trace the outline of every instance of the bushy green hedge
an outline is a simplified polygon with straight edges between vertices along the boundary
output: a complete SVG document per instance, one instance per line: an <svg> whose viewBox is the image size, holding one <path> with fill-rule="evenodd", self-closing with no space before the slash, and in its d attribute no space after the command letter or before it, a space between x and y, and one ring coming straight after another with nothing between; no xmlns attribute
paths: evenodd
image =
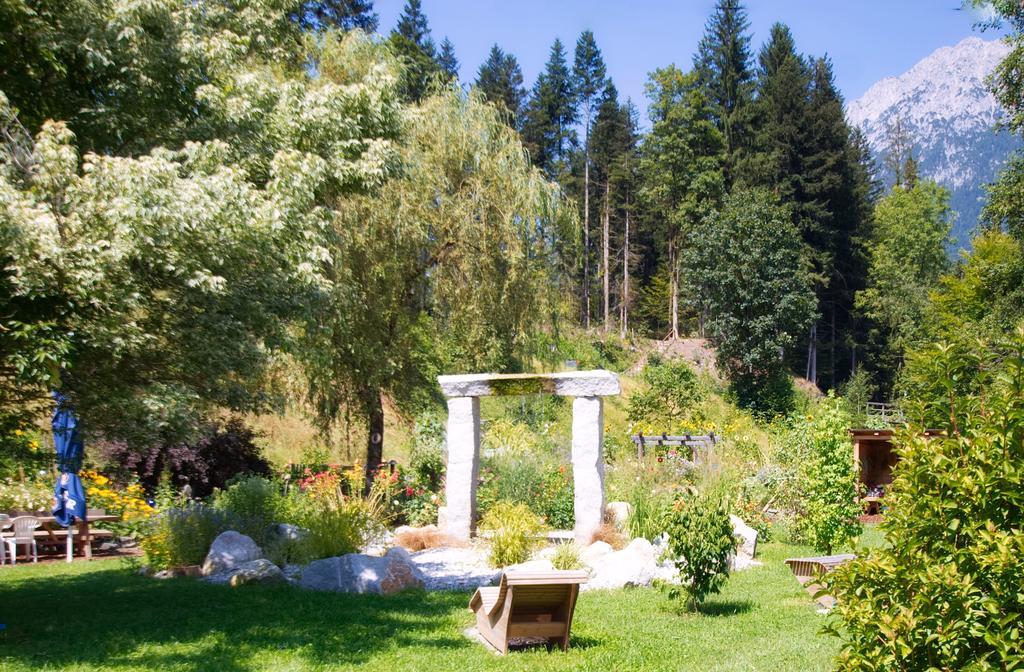
<svg viewBox="0 0 1024 672"><path fill-rule="evenodd" d="M930 347L911 358L908 369L911 426L896 437L900 459L888 498L889 508L884 528L888 544L830 574L827 587L838 599L836 632L844 640L838 668L845 671L908 670L1024 670L1024 387L1024 327L1011 338L991 344L964 342ZM923 429L942 429L941 435L924 436Z"/></svg>

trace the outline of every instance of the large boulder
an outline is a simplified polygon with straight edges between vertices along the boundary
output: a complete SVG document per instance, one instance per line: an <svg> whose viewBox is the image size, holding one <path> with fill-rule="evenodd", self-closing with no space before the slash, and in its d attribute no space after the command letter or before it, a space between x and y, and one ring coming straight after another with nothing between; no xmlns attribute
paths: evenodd
<svg viewBox="0 0 1024 672"><path fill-rule="evenodd" d="M602 541L596 541L591 544L582 550L580 554L580 558L581 562L592 568L596 568L603 558L613 552L612 546L606 542Z"/></svg>
<svg viewBox="0 0 1024 672"><path fill-rule="evenodd" d="M637 586L649 586L659 574L658 553L654 546L646 539L639 538L631 541L629 545L619 551L597 555L592 562L588 562L592 568L591 578L585 586L586 589L610 589Z"/></svg>
<svg viewBox="0 0 1024 672"><path fill-rule="evenodd" d="M233 530L228 530L217 536L213 542L202 566L202 576L208 576L219 574L228 573L239 568L245 564L264 557L262 552L258 545L249 537Z"/></svg>
<svg viewBox="0 0 1024 672"><path fill-rule="evenodd" d="M372 593L388 595L410 588L422 588L424 583L417 569L410 560L409 553L404 549L398 547L390 549L382 558L361 554L351 554L314 561L303 570L299 585L305 589L354 593Z"/></svg>
<svg viewBox="0 0 1024 672"><path fill-rule="evenodd" d="M755 556L756 550L758 532L747 524L737 516L730 514L730 519L733 529L733 534L738 540L737 554L741 556L745 555L747 559L751 559Z"/></svg>
<svg viewBox="0 0 1024 672"><path fill-rule="evenodd" d="M261 558L245 564L231 573L228 583L232 586L237 586L255 584L270 585L284 583L286 579L281 569L271 561Z"/></svg>

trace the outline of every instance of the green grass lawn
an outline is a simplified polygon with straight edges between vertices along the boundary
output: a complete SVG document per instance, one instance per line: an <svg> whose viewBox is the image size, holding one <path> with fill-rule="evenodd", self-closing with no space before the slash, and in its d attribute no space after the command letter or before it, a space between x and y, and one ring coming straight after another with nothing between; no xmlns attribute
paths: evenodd
<svg viewBox="0 0 1024 672"><path fill-rule="evenodd" d="M256 670L357 669L389 671L433 670L674 670L827 670L839 643L820 632L824 619L781 560L810 550L772 542L763 546L759 556L764 565L733 575L722 594L709 599L702 614L676 615L668 598L655 589L583 593L578 603L570 651L549 653L543 649L512 653L503 660L462 635L472 620L465 593L409 593L389 598L306 592L286 586L276 588L215 586L188 579L159 581L135 575L119 560L6 567L0 570L0 621L7 626L0 634L0 670L7 672L26 670Z"/></svg>

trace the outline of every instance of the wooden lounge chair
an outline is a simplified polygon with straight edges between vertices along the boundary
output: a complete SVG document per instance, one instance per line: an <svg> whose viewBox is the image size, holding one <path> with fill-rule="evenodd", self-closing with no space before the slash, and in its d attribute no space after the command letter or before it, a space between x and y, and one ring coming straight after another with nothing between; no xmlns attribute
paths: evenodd
<svg viewBox="0 0 1024 672"><path fill-rule="evenodd" d="M855 554L841 554L837 555L786 559L785 563L791 570L799 582L816 601L820 606L830 609L835 603L834 597L826 595L815 597L821 587L819 582L820 577L846 562L856 558Z"/></svg>
<svg viewBox="0 0 1024 672"><path fill-rule="evenodd" d="M499 586L478 588L468 607L476 614L477 628L482 637L502 654L506 654L513 638L546 639L549 645L559 644L563 650L567 650L572 619L580 584L587 582L588 574L583 571L552 571L539 573L513 572L502 574Z"/></svg>

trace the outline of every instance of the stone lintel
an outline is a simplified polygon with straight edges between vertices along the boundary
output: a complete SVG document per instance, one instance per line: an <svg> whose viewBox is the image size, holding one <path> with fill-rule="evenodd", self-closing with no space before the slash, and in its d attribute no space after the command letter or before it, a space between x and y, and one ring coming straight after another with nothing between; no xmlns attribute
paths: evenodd
<svg viewBox="0 0 1024 672"><path fill-rule="evenodd" d="M611 396L620 394L620 386L617 374L606 370L591 370L570 372L529 374L484 374L442 375L437 378L445 397L516 396L538 394L551 394L560 396L583 397Z"/></svg>

